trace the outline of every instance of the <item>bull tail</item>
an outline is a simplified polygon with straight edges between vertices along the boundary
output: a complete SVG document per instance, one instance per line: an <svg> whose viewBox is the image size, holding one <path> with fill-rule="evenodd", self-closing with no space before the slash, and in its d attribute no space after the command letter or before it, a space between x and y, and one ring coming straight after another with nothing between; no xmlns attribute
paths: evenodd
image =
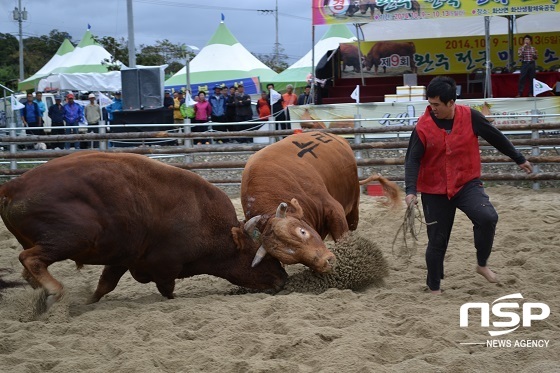
<svg viewBox="0 0 560 373"><path fill-rule="evenodd" d="M388 199L388 204L391 208L395 208L399 206L401 198L401 190L395 182L391 181L384 177L379 174L375 174L377 175L372 175L366 179L359 182L361 185L365 185L371 182L376 181L380 183L383 189L383 193Z"/></svg>

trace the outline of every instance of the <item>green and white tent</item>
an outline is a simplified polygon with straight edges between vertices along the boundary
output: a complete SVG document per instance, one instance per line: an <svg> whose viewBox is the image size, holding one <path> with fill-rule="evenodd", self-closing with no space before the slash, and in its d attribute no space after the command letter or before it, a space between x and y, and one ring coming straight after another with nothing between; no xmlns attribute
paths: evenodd
<svg viewBox="0 0 560 373"><path fill-rule="evenodd" d="M67 39L65 39L58 49L55 55L38 71L33 75L24 80L18 84L18 90L26 90L36 88L38 83L40 79L49 75L52 71L60 66L63 62L66 57L75 49L71 42Z"/></svg>
<svg viewBox="0 0 560 373"><path fill-rule="evenodd" d="M190 69L190 80L191 86L216 82L222 82L252 78L259 78L260 81L269 81L274 78L277 74L254 56L244 47L238 41L222 21L213 36L207 44L189 63ZM165 81L165 88L186 87L186 66ZM197 91L194 86L193 91Z"/></svg>
<svg viewBox="0 0 560 373"><path fill-rule="evenodd" d="M313 50L310 50L306 55L278 75L271 81L275 86L275 90L280 91L285 90L286 85L291 84L296 88L307 86L307 77L312 71L312 56ZM327 31L319 41L314 45L315 61L315 66L319 62L324 55L330 50L334 50L338 48L340 43L344 43L353 42L357 40L345 24L333 24ZM269 81L262 80L263 83L268 83Z"/></svg>
<svg viewBox="0 0 560 373"><path fill-rule="evenodd" d="M89 29L84 35L80 42L72 52L65 55L59 66L51 70L47 76L42 77L38 84L38 89L43 90L50 88L55 88L65 90L87 90L112 91L121 89L121 83L120 72L116 71L109 71L106 61L112 61L112 56L99 44L94 39Z"/></svg>

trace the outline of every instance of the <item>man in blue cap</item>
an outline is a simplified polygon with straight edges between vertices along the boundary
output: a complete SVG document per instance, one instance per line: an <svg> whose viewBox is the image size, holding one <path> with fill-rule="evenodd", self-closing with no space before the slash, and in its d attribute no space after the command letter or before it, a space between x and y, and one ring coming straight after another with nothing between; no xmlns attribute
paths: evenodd
<svg viewBox="0 0 560 373"><path fill-rule="evenodd" d="M117 90L114 95L113 103L105 107L106 110L108 114L108 118L110 122L112 122L114 117L113 118L113 113L116 111L121 111L123 110L123 106L121 96L121 92Z"/></svg>

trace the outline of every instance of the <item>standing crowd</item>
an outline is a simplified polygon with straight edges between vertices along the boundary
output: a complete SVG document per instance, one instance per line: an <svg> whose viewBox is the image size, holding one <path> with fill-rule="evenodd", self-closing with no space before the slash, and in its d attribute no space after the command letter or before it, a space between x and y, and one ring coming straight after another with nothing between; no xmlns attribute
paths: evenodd
<svg viewBox="0 0 560 373"><path fill-rule="evenodd" d="M99 133L99 125L103 116L103 112L94 93L90 93L87 97L89 102L86 106L75 101L75 94L69 93L65 96L66 102L62 104L62 96L58 94L54 96L55 103L47 108L43 98L42 92L36 92L35 96L31 93L27 93L26 100L20 113L23 126L30 128L25 131L30 135L49 135L54 136L58 135L81 134L89 132ZM89 143L77 141L73 143L67 142L62 143L56 142L46 143L38 143L28 146L29 149L81 149L85 149L98 146L98 142ZM108 121L113 120L113 113L122 110L121 92L115 92L113 102L104 108ZM47 129L44 125L44 115L46 111L51 123L51 127Z"/></svg>

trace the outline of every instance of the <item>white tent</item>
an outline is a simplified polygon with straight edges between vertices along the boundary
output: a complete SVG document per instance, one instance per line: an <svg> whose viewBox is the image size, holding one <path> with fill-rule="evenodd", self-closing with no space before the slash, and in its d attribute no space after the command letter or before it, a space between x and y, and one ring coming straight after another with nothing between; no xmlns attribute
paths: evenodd
<svg viewBox="0 0 560 373"><path fill-rule="evenodd" d="M222 82L231 80L257 77L262 81L269 81L274 78L277 74L254 56L237 40L222 21L214 34L208 43L189 63L190 71L190 81L191 85L195 85L213 82ZM164 82L167 88L182 88L186 86L186 66Z"/></svg>
<svg viewBox="0 0 560 373"><path fill-rule="evenodd" d="M90 90L103 91L116 91L121 90L121 75L120 71L112 71L105 73L84 73L62 74L54 74L40 80L38 86L38 90L43 91L47 89L69 90L92 91Z"/></svg>
<svg viewBox="0 0 560 373"><path fill-rule="evenodd" d="M292 84L295 88L307 85L307 77L312 71L313 50L310 50L307 54L275 77L272 81L275 85L275 89L279 91L285 89L286 84ZM356 38L345 24L333 24L327 31L319 41L314 45L315 62L319 61L328 51L337 49L340 43L347 43L356 41Z"/></svg>
<svg viewBox="0 0 560 373"><path fill-rule="evenodd" d="M95 41L89 29L84 35L77 47L70 53L65 55L57 67L53 69L49 72L48 76L41 79L38 84L38 90L45 90L49 88L54 88L66 90L86 90L113 91L121 89L121 85L120 72L109 71L108 64L112 59L111 54Z"/></svg>

